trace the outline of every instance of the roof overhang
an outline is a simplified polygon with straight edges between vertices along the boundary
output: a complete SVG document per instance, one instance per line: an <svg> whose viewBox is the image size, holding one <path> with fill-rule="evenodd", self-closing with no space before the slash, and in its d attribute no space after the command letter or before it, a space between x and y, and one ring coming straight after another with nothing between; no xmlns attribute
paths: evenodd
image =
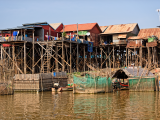
<svg viewBox="0 0 160 120"><path fill-rule="evenodd" d="M37 25L48 24L47 22L38 22L34 23L30 23L22 24L24 26L33 25Z"/></svg>
<svg viewBox="0 0 160 120"><path fill-rule="evenodd" d="M14 28L0 29L0 31L6 31L19 30L25 29L28 30L33 30L35 28L42 28L42 26L19 26L15 28Z"/></svg>

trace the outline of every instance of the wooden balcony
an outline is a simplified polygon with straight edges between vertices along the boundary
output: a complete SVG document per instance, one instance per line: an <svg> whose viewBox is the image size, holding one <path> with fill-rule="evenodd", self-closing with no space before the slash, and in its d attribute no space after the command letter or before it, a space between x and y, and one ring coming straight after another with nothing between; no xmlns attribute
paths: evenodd
<svg viewBox="0 0 160 120"><path fill-rule="evenodd" d="M13 36L11 37L0 37L0 42L4 42L8 41L6 42L13 41L25 41L32 42L33 40L33 38L28 37L16 36L17 37Z"/></svg>

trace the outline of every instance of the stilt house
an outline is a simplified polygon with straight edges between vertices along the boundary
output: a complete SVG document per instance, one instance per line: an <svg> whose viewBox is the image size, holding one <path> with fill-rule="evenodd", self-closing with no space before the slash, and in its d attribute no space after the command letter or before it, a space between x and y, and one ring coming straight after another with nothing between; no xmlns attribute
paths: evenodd
<svg viewBox="0 0 160 120"><path fill-rule="evenodd" d="M78 24L64 25L64 30L61 30L62 33L63 31L67 33L68 36L70 36L70 33L72 38L74 35L77 35L77 27L78 29L78 35L79 39L82 39L93 42L94 47L95 46L99 46L100 41L98 35L102 32L98 24L99 23L88 23L84 24Z"/></svg>

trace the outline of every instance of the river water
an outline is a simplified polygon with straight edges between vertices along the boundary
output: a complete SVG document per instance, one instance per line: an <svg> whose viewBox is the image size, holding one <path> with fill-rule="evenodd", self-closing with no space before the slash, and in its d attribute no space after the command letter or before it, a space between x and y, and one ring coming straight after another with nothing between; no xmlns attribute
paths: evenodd
<svg viewBox="0 0 160 120"><path fill-rule="evenodd" d="M137 92L121 91L117 91L117 92L101 94L74 94L71 92L54 93L50 92L38 92L40 93L32 92L15 92L14 95L0 96L0 120L13 119L25 119L29 120L34 119L40 120L41 119L46 119L67 120L71 119L76 120L97 120L110 119L121 120L136 119L134 120L145 119L149 120L156 119L160 119L160 109L159 111L160 103L160 92Z"/></svg>

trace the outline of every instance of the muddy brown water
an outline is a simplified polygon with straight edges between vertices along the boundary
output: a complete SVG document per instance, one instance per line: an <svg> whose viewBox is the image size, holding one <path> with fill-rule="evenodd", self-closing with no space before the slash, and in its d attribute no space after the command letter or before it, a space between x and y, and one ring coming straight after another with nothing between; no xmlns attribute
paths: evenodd
<svg viewBox="0 0 160 120"><path fill-rule="evenodd" d="M136 92L122 91L118 91L113 93L99 94L73 94L72 91L70 92L55 93L49 92L44 92L40 93L32 92L15 92L14 95L10 95L0 96L0 120L13 119L25 119L29 120L33 119L38 120L42 119L69 120L71 119L76 120L99 120L112 119L119 120L138 119L136 120L143 119L149 120L156 119L160 119L160 92Z"/></svg>

